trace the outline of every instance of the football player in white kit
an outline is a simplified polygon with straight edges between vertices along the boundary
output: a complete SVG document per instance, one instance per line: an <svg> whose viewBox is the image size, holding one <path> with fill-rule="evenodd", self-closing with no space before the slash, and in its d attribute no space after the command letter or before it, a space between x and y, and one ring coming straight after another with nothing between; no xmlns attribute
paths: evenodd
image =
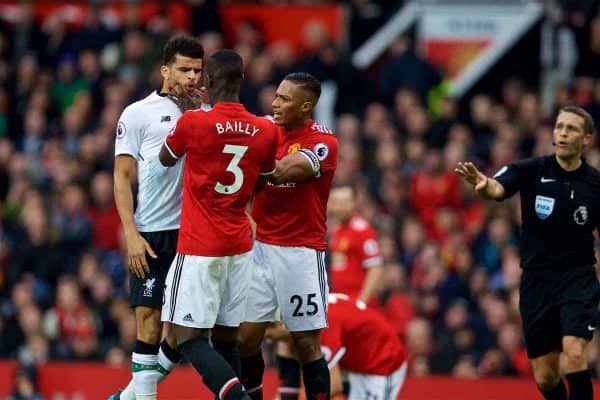
<svg viewBox="0 0 600 400"><path fill-rule="evenodd" d="M109 397L110 400L156 400L157 383L165 377L181 358L175 347L175 341L160 321L166 275L176 252L182 197L183 161L170 168L163 167L158 160L158 154L166 137L175 127L177 120L187 108L199 108L201 101L199 85L202 75L204 50L199 40L189 36L179 36L169 40L164 47L162 64L160 69L163 79L162 87L141 100L130 104L122 113L116 130L114 180L115 199L127 242L128 264L130 271L130 306L134 308L137 324L137 340L131 361L132 379L126 388ZM131 184L137 178L138 187L137 204L135 212Z"/></svg>

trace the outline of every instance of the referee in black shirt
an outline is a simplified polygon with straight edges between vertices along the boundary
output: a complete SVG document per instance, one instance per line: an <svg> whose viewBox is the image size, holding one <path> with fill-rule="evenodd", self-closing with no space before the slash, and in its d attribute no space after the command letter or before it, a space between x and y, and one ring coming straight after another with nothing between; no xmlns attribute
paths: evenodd
<svg viewBox="0 0 600 400"><path fill-rule="evenodd" d="M582 152L592 141L593 121L590 115L580 107L568 106L560 109L553 132L553 139L556 152L550 156L526 159L504 167L492 178L485 176L471 162L459 163L456 170L485 199L504 200L519 191L521 196L522 228L521 251L521 266L523 270L520 286L520 307L527 350L537 385L547 400L567 400L567 392L559 371L559 355L562 350L566 357L565 371L569 386L569 400L593 400L593 388L587 364L586 349L596 329L595 321L600 297L600 288L595 271L594 240L593 231L600 228L600 173L582 159Z"/></svg>

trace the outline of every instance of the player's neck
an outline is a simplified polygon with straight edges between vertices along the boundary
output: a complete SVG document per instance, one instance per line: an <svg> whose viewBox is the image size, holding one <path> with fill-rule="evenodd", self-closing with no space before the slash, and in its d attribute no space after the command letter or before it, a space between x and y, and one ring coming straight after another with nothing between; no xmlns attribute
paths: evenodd
<svg viewBox="0 0 600 400"><path fill-rule="evenodd" d="M209 96L211 103L213 106L220 102L224 102L237 103L240 103L239 94L223 93L210 93L209 91Z"/></svg>
<svg viewBox="0 0 600 400"><path fill-rule="evenodd" d="M581 165L582 163L581 158L579 155L571 157L566 158L562 158L557 155L555 155L556 160L560 167L566 171L572 171L578 169Z"/></svg>

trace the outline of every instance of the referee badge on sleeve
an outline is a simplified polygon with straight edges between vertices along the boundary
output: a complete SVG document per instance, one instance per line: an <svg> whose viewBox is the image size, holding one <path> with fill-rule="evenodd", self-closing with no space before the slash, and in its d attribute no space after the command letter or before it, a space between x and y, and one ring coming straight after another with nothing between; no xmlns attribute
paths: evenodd
<svg viewBox="0 0 600 400"><path fill-rule="evenodd" d="M537 195L535 199L535 210L536 214L541 220L545 220L547 218L552 214L555 202L554 198L547 197L545 196Z"/></svg>

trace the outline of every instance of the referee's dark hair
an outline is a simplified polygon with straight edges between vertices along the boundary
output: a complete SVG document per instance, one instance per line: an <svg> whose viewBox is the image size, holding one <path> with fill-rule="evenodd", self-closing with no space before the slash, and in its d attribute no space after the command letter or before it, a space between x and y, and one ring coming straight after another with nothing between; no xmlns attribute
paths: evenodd
<svg viewBox="0 0 600 400"><path fill-rule="evenodd" d="M321 94L321 85L320 81L310 74L305 72L294 72L296 73L291 73L285 76L283 80L286 80L294 83L299 86L310 94L312 98L313 107L317 102Z"/></svg>
<svg viewBox="0 0 600 400"><path fill-rule="evenodd" d="M182 56L196 59L204 57L204 49L199 39L188 35L184 35L182 36L175 36L168 40L163 49L162 62L163 65L169 65L173 63L177 54Z"/></svg>
<svg viewBox="0 0 600 400"><path fill-rule="evenodd" d="M593 118L586 110L581 107L574 105L568 105L563 107L559 110L559 114L563 112L573 113L579 116L583 119L583 123L582 127L584 134L593 134L595 130Z"/></svg>
<svg viewBox="0 0 600 400"><path fill-rule="evenodd" d="M229 94L238 94L240 89L243 78L243 73L244 67L242 58L238 53L230 49L224 49L218 51L208 58L205 67L205 73L209 80L209 84L211 88Z"/></svg>

